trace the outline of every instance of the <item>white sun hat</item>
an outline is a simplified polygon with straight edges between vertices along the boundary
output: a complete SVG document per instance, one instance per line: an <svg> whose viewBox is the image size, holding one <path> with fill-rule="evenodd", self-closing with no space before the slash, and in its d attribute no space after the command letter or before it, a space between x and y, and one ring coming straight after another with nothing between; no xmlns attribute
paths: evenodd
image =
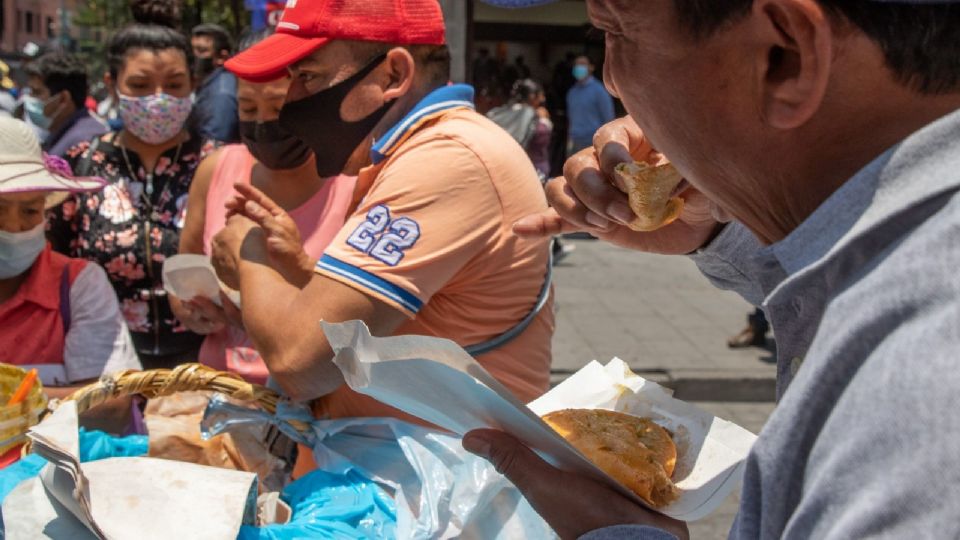
<svg viewBox="0 0 960 540"><path fill-rule="evenodd" d="M69 164L62 158L45 154L41 149L39 141L31 128L24 122L11 118L0 118L0 194L40 192L49 192L47 203L48 208L60 203L69 193L97 191L106 186L106 181L99 177L75 177Z"/></svg>

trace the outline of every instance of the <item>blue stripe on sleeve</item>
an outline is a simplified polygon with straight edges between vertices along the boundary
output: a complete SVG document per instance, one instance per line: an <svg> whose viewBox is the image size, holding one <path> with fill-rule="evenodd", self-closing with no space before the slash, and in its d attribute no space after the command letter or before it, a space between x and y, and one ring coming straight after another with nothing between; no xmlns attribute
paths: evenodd
<svg viewBox="0 0 960 540"><path fill-rule="evenodd" d="M368 289L383 295L399 304L409 311L415 314L423 307L423 302L410 292L368 272L328 255L323 255L316 265L317 268L350 280Z"/></svg>

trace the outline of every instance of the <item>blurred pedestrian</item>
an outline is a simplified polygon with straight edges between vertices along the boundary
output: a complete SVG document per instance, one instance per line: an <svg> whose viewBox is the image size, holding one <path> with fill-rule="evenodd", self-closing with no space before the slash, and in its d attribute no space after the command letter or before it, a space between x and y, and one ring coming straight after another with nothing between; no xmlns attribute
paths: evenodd
<svg viewBox="0 0 960 540"><path fill-rule="evenodd" d="M191 39L192 52L195 58L194 75L197 87L195 104L194 123L199 134L206 139L223 143L240 143L237 115L237 78L222 66L232 53L232 41L228 32L222 26L214 24L202 24L193 28Z"/></svg>
<svg viewBox="0 0 960 540"><path fill-rule="evenodd" d="M578 56L574 62L572 69L572 75L576 81L567 94L567 114L569 121L569 137L568 150L571 155L579 151L592 146L594 135L599 128L615 119L614 101L604 86L594 75L595 66L587 56Z"/></svg>
<svg viewBox="0 0 960 540"><path fill-rule="evenodd" d="M769 331L769 324L764 313L760 308L756 308L753 313L748 316L748 322L746 327L737 334L729 338L727 344L731 348L762 347L766 345L767 340L766 336Z"/></svg>
<svg viewBox="0 0 960 540"><path fill-rule="evenodd" d="M189 208L180 243L180 253L211 254L211 240L224 227L227 219L225 204L235 194L234 183L253 185L280 204L295 222L307 254L316 261L345 222L356 181L356 177L342 176L323 178L317 173L313 151L303 142L282 128L278 119L291 81L288 75L272 82L258 83L238 80L239 125L243 144L225 146L204 159L198 169L190 191ZM224 309L205 299L178 299L171 296L171 305L178 317L189 329L206 336L199 356L199 361L214 368L234 372L253 382L264 383L268 375L267 367L237 320L232 325ZM242 52L272 34L272 28L247 36L238 46Z"/></svg>
<svg viewBox="0 0 960 540"><path fill-rule="evenodd" d="M17 107L16 98L14 95L16 85L9 75L10 70L8 65L4 62L0 61L0 117L13 117Z"/></svg>
<svg viewBox="0 0 960 540"><path fill-rule="evenodd" d="M31 93L23 99L25 112L33 123L50 132L41 146L45 152L62 157L70 147L108 132L107 126L92 115L86 106L88 88L86 66L78 56L61 52L53 52L45 54L26 66L27 85Z"/></svg>
<svg viewBox="0 0 960 540"><path fill-rule="evenodd" d="M67 157L76 174L102 176L109 182L101 194L79 194L56 209L51 218L50 235L56 249L64 253L94 261L104 266L117 294L144 368L170 367L185 361L195 361L203 337L187 331L172 313L162 283L161 268L166 257L177 254L189 187L203 151L201 139L184 127L191 110L191 73L188 61L190 51L187 37L172 29L156 25L131 24L114 35L108 45L108 68L117 88L119 113L125 126L120 132L106 134L68 150Z"/></svg>
<svg viewBox="0 0 960 540"><path fill-rule="evenodd" d="M523 79L515 82L512 88L510 100L507 104L494 108L487 113L487 117L504 129L523 147L543 180L549 173L549 145L553 127L549 114L543 106L545 98L542 86L536 81L529 79Z"/></svg>

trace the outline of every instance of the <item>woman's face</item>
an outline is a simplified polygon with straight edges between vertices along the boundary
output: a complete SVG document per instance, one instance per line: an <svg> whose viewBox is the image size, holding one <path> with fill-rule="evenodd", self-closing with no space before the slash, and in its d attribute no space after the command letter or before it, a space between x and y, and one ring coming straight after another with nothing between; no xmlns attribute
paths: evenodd
<svg viewBox="0 0 960 540"><path fill-rule="evenodd" d="M290 77L267 83L253 83L238 79L237 94L239 120L262 123L278 119L285 100L290 83Z"/></svg>
<svg viewBox="0 0 960 540"><path fill-rule="evenodd" d="M20 193L16 194L0 194L0 230L10 233L18 233L32 230L43 222L46 197L46 193Z"/></svg>
<svg viewBox="0 0 960 540"><path fill-rule="evenodd" d="M173 48L156 51L137 49L127 52L123 65L117 74L116 89L121 94L133 97L142 97L162 93L181 98L189 96L191 92L191 80L186 57L182 51Z"/></svg>

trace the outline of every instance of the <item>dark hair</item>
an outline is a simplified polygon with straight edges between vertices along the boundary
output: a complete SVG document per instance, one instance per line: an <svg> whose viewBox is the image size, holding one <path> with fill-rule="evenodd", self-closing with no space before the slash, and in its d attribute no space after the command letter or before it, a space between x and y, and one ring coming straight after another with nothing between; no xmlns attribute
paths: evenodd
<svg viewBox="0 0 960 540"><path fill-rule="evenodd" d="M208 37L212 39L214 47L214 55L219 56L222 51L226 51L229 55L233 50L231 37L225 28L219 25L210 23L204 23L194 27L191 33L192 37Z"/></svg>
<svg viewBox="0 0 960 540"><path fill-rule="evenodd" d="M183 53L190 69L192 56L189 44L185 36L180 32L168 27L151 24L131 24L122 29L110 38L107 49L107 62L110 75L115 79L118 73L125 63L127 54L131 51L139 49L156 52L175 48Z"/></svg>
<svg viewBox="0 0 960 540"><path fill-rule="evenodd" d="M450 81L451 71L451 57L449 49L446 45L394 45L376 42L370 42L352 41L351 45L354 58L359 61L365 62L396 47L403 47L410 52L418 66L424 70L425 79L429 86L436 88L447 85Z"/></svg>
<svg viewBox="0 0 960 540"><path fill-rule="evenodd" d="M87 77L86 66L80 58L71 54L60 52L50 52L40 57L28 65L25 69L28 76L39 77L52 96L65 90L69 92L72 101L78 109L84 107L87 94Z"/></svg>
<svg viewBox="0 0 960 540"><path fill-rule="evenodd" d="M514 84L511 91L511 99L515 102L526 102L533 96L538 95L544 91L542 85L536 81L530 78L517 80Z"/></svg>
<svg viewBox="0 0 960 540"><path fill-rule="evenodd" d="M251 30L244 33L238 42L237 47L237 52L240 53L250 48L271 36L275 33L275 28L271 26L255 31Z"/></svg>
<svg viewBox="0 0 960 540"><path fill-rule="evenodd" d="M821 5L832 14L845 20L861 30L883 50L887 64L901 83L921 93L928 94L945 93L960 90L960 4L912 4L886 3L869 0L817 0ZM754 0L673 0L680 25L697 39L705 38L725 25L734 22L749 13Z"/></svg>
<svg viewBox="0 0 960 540"><path fill-rule="evenodd" d="M181 0L130 0L130 7L133 20L137 23L142 24L154 24L171 28L176 30L180 27L182 20Z"/></svg>

